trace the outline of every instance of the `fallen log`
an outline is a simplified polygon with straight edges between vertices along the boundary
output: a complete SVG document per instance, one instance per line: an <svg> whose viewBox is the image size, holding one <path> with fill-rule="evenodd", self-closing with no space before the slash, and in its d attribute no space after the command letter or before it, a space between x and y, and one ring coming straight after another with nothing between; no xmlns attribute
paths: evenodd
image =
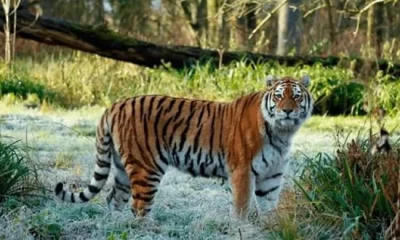
<svg viewBox="0 0 400 240"><path fill-rule="evenodd" d="M248 52L227 52L221 53L215 50L206 49L202 49L198 47L182 46L165 46L121 36L114 32L104 27L97 27L79 24L64 20L35 15L28 10L29 4L25 0L18 9L16 26L17 32L17 36L46 44L60 46L95 54L109 58L152 68L164 65L165 63L169 63L172 68L181 69L199 61L203 61L212 62L216 64L228 64L235 61L246 60L257 63L274 62L288 66L314 65L318 63L326 67L337 66L350 68L357 73L360 73L366 76L380 70L395 77L400 77L400 63L393 63L383 60L375 61L365 60L354 57L343 57L331 56L327 57L311 56L280 56ZM0 28L3 28L5 23L4 16L4 11L0 10Z"/></svg>

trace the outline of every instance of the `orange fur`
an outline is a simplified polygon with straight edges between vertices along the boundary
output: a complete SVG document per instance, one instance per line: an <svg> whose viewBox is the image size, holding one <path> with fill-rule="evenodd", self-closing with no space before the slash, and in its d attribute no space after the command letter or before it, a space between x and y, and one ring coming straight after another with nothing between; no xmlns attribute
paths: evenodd
<svg viewBox="0 0 400 240"><path fill-rule="evenodd" d="M251 188L252 162L262 150L265 143L267 123L261 111L262 102L267 92L275 88L276 84L269 89L249 94L228 103L194 100L161 96L140 96L119 101L106 110L98 126L97 133L97 150L99 162L105 167L96 169L97 178L102 180L98 173L108 174L107 164L112 156L116 165L120 165L121 174L125 172L130 183L124 183L124 179L117 176L115 185L107 198L110 203L113 198L117 208L120 201L127 202L126 195L132 194L132 209L134 213L140 216L146 215L150 210L159 184L166 169L170 165L196 176L222 177L231 179L235 212L239 216L246 217L253 189ZM297 108L300 100L294 100L292 90L286 88L284 92L285 97L277 102L277 109L292 109ZM95 195L103 185L94 181L91 185L91 190L79 195L80 202L86 201ZM78 200L72 195L62 190L62 184L56 186L56 194L61 198ZM287 78L285 81L290 83L293 79Z"/></svg>

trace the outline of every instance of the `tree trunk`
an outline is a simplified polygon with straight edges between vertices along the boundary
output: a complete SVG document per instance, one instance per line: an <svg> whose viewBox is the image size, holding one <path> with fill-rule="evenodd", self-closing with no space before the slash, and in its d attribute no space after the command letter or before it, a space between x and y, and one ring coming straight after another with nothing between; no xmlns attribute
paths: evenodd
<svg viewBox="0 0 400 240"><path fill-rule="evenodd" d="M368 10L367 25L367 44L368 50L367 48L368 54L368 58L371 58L373 45L374 21L374 14L375 8L373 4Z"/></svg>
<svg viewBox="0 0 400 240"><path fill-rule="evenodd" d="M210 47L219 47L217 46L218 32L218 5L217 0L207 0L207 12L208 18L207 16L208 22L208 26L207 33L208 37L207 46Z"/></svg>
<svg viewBox="0 0 400 240"><path fill-rule="evenodd" d="M286 55L294 46L296 55L300 52L301 42L301 33L299 24L301 21L301 15L300 10L296 7L298 7L301 0L288 0L279 10L278 33L278 38L277 55ZM296 8L292 10L289 6Z"/></svg>
<svg viewBox="0 0 400 240"><path fill-rule="evenodd" d="M385 22L384 24L385 16L385 7L383 2L381 3L377 3L375 6L375 30L376 40L375 45L376 43L375 49L376 49L375 53L378 59L382 57L382 49L385 39Z"/></svg>
<svg viewBox="0 0 400 240"><path fill-rule="evenodd" d="M371 66L375 69L379 69L396 77L400 77L400 64L384 61L366 61L357 58L325 57L303 56L288 57L260 54L248 52L224 52L221 60L218 51L185 46L164 46L142 41L132 38L119 36L115 32L101 27L95 28L91 26L83 25L48 17L40 17L36 19L36 16L30 13L26 4L22 4L23 7L19 8L17 22L17 35L20 37L52 45L67 47L73 49L95 54L113 59L124 61L147 67L151 67L164 66L165 63L169 63L172 68L181 69L189 66L198 61L210 61L215 64L228 64L234 61L240 61L246 58L248 63L256 62L261 63L272 61L289 66L311 65L318 63L324 66L340 66L353 69L356 73L362 71L364 66ZM0 28L3 28L5 23L5 16L4 11L0 10Z"/></svg>
<svg viewBox="0 0 400 240"><path fill-rule="evenodd" d="M286 55L287 53L287 45L288 25L288 19L289 5L287 1L279 10L278 21L278 35L277 48L277 52L276 50L277 55Z"/></svg>

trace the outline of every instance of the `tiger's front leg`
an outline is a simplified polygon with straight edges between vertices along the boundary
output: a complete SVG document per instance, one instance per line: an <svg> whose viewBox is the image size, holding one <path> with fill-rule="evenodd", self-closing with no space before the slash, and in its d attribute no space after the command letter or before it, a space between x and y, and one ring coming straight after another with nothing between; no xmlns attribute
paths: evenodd
<svg viewBox="0 0 400 240"><path fill-rule="evenodd" d="M254 191L254 178L251 177L251 172L250 167L237 167L231 174L230 179L232 188L232 192L234 207L234 214L237 219L243 220L247 220L250 207L251 203L252 194Z"/></svg>
<svg viewBox="0 0 400 240"><path fill-rule="evenodd" d="M264 179L257 179L255 185L255 192L258 212L262 215L266 214L271 211L276 209L278 205L280 192L281 192L283 184L283 179L284 169L276 169L275 171L271 171Z"/></svg>

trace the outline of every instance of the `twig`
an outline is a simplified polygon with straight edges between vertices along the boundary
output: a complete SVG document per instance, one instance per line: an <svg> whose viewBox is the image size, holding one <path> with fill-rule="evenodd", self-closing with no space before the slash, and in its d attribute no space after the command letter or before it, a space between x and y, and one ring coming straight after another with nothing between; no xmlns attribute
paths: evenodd
<svg viewBox="0 0 400 240"><path fill-rule="evenodd" d="M250 40L258 30L271 18L272 14L273 14L281 8L288 0L282 0L272 11L268 12L267 16L263 19L259 25L252 31L249 37Z"/></svg>
<svg viewBox="0 0 400 240"><path fill-rule="evenodd" d="M359 30L360 22L361 22L361 18L362 14L366 11L371 7L376 4L382 2L386 1L384 0L375 0L371 2L365 6L358 12L357 17L357 24L355 32L352 33L356 36Z"/></svg>

